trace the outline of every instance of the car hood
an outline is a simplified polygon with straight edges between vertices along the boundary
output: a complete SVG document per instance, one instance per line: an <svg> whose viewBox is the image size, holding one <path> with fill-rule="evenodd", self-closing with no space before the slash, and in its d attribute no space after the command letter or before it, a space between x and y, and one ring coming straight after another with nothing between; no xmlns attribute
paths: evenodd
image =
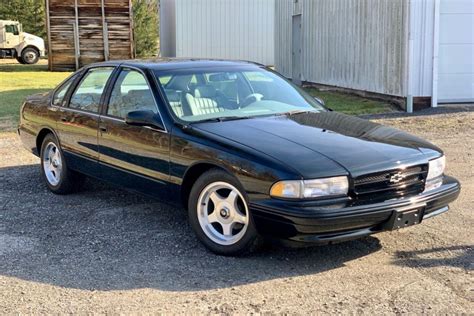
<svg viewBox="0 0 474 316"><path fill-rule="evenodd" d="M194 124L196 128L239 143L279 160L300 173L303 178L316 178L350 173L354 177L364 174L411 165L425 163L430 159L440 156L441 150L429 142L399 130L355 117L333 112L323 112L321 113L306 113L289 116L279 116Z"/></svg>

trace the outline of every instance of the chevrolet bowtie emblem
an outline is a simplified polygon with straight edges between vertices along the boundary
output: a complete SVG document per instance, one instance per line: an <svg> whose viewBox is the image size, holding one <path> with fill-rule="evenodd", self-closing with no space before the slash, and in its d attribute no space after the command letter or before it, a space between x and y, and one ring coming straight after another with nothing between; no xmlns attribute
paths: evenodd
<svg viewBox="0 0 474 316"><path fill-rule="evenodd" d="M398 183L404 179L405 179L405 176L403 174L399 173L394 173L396 174L391 174L389 178L389 182L392 183Z"/></svg>

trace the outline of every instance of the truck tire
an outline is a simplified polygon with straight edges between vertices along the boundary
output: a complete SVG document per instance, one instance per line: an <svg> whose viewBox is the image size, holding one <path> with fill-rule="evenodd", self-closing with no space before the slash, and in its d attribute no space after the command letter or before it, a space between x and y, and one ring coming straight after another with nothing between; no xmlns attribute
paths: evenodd
<svg viewBox="0 0 474 316"><path fill-rule="evenodd" d="M23 59L20 57L16 57L16 60L19 62L17 63L24 64Z"/></svg>
<svg viewBox="0 0 474 316"><path fill-rule="evenodd" d="M40 56L38 50L35 49L30 47L26 47L21 53L21 58L23 62L23 64L36 64L38 61Z"/></svg>

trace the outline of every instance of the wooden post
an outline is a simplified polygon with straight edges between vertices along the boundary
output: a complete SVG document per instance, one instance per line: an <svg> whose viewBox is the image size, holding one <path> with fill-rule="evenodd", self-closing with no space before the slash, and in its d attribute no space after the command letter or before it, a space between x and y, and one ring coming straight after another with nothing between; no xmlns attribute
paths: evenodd
<svg viewBox="0 0 474 316"><path fill-rule="evenodd" d="M109 52L108 33L108 28L106 20L104 0L101 0L102 23L103 29L103 40L104 56L104 60L107 61L109 60Z"/></svg>
<svg viewBox="0 0 474 316"><path fill-rule="evenodd" d="M80 65L79 61L80 53L80 49L79 30L78 9L78 0L75 0L74 3L75 17L74 30L75 50L75 65L76 69L74 70L78 70Z"/></svg>
<svg viewBox="0 0 474 316"><path fill-rule="evenodd" d="M50 20L49 9L49 0L46 0L46 25L47 29L48 47L48 67L49 71L52 71L52 57L51 38Z"/></svg>
<svg viewBox="0 0 474 316"><path fill-rule="evenodd" d="M129 10L130 28L130 54L132 59L136 58L135 57L135 51L134 40L133 31L134 27L133 20L133 13L132 2L133 1L129 0Z"/></svg>

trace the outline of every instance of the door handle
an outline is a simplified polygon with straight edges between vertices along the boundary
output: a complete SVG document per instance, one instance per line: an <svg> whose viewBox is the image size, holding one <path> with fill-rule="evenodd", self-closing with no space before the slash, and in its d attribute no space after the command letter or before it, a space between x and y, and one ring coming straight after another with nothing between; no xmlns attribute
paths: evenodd
<svg viewBox="0 0 474 316"><path fill-rule="evenodd" d="M99 126L99 130L102 132L107 132L107 127L105 126Z"/></svg>
<svg viewBox="0 0 474 316"><path fill-rule="evenodd" d="M63 117L65 116L61 117L60 116L60 120L63 122L67 122L67 117Z"/></svg>

